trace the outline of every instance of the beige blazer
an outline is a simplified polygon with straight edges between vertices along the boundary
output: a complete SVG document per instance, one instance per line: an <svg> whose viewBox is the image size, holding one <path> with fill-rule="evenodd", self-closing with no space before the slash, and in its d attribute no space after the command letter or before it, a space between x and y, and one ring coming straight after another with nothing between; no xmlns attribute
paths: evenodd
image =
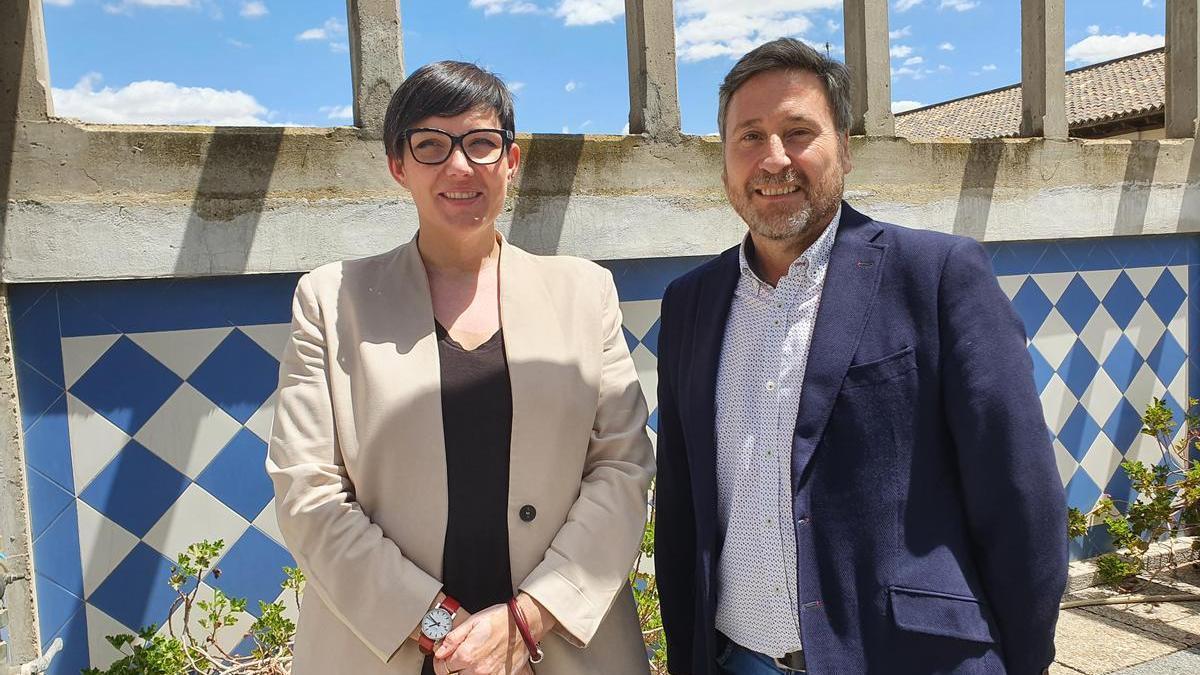
<svg viewBox="0 0 1200 675"><path fill-rule="evenodd" d="M301 277L294 297L292 336L281 363L280 388L266 467L274 483L279 529L308 580L298 624L293 675L418 675L423 660L415 642L407 639L439 591L447 510L446 466L441 412L439 359L428 279L414 239L389 253L325 266ZM500 310L513 396L508 526L513 584L546 606L561 624L544 642L545 660L536 668L538 675L635 675L649 672L628 579L647 514L646 496L655 461L645 427L648 413L622 331L618 297L609 271L576 258L534 256L502 241L500 259ZM537 507L535 520L526 523L517 514L526 503Z"/></svg>

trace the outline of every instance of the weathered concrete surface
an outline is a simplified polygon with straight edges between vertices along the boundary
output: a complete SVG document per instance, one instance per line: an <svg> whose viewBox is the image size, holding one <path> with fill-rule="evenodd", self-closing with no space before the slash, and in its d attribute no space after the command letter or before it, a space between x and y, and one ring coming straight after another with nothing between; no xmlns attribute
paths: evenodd
<svg viewBox="0 0 1200 675"><path fill-rule="evenodd" d="M304 271L326 261L383 251L408 238L418 225L410 199L386 172L382 145L352 129L252 129L109 126L24 122L6 130L16 137L7 226L0 251L3 279L10 282ZM929 142L857 137L850 140L854 167L847 184L849 201L878 218L921 228L958 233L989 241L1200 232L1200 153L1194 140L1134 141L1048 141L1040 139ZM712 137L688 137L677 143L657 143L641 136L520 135L525 161L501 226L515 242L541 253L564 253L599 259L713 254L737 242L745 227L726 203L721 180L721 144Z"/></svg>
<svg viewBox="0 0 1200 675"><path fill-rule="evenodd" d="M1065 98L1065 21L1064 0L1021 0L1022 104L1021 135L1027 137L1040 136L1055 139L1065 139L1068 135Z"/></svg>
<svg viewBox="0 0 1200 675"><path fill-rule="evenodd" d="M1200 115L1200 15L1196 0L1167 0L1166 39L1166 76L1165 125L1168 138L1194 138L1198 132L1197 122Z"/></svg>
<svg viewBox="0 0 1200 675"><path fill-rule="evenodd" d="M851 74L852 119L851 134L888 137L895 135L894 119L891 109L891 78L887 0L847 0L844 4L844 34L847 65Z"/></svg>
<svg viewBox="0 0 1200 675"><path fill-rule="evenodd" d="M654 139L675 140L680 136L681 122L677 83L673 0L625 0L630 99L629 133L647 135Z"/></svg>
<svg viewBox="0 0 1200 675"><path fill-rule="evenodd" d="M1200 647L1186 650L1167 655L1124 670L1119 671L1114 675L1194 675L1200 672Z"/></svg>
<svg viewBox="0 0 1200 675"><path fill-rule="evenodd" d="M18 119L45 120L52 112L46 44L42 15L42 0L10 0L6 5L3 20L0 24L0 120Z"/></svg>
<svg viewBox="0 0 1200 675"><path fill-rule="evenodd" d="M8 586L3 597L8 611L8 649L11 663L22 664L37 657L39 640L32 577L31 543L24 457L13 358L7 290L0 284L0 538L0 550L9 558L4 562L9 572L27 577Z"/></svg>
<svg viewBox="0 0 1200 675"><path fill-rule="evenodd" d="M370 137L381 138L386 110L392 94L404 78L403 56L399 0L347 0L348 27L354 100L354 123Z"/></svg>

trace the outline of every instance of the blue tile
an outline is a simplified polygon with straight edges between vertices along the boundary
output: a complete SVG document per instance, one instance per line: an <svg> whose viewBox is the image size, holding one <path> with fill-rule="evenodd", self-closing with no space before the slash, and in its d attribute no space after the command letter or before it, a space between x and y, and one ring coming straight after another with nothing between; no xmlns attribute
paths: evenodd
<svg viewBox="0 0 1200 675"><path fill-rule="evenodd" d="M24 432L25 457L28 465L41 473L69 493L74 494L72 463L67 417L66 396L58 399L43 415Z"/></svg>
<svg viewBox="0 0 1200 675"><path fill-rule="evenodd" d="M79 300L67 290L59 292L60 323L62 337L69 337L113 334L123 332L110 322L97 313L95 306Z"/></svg>
<svg viewBox="0 0 1200 675"><path fill-rule="evenodd" d="M1058 434L1059 440L1076 461L1082 461L1097 436L1101 433L1101 429L1082 405L1078 403Z"/></svg>
<svg viewBox="0 0 1200 675"><path fill-rule="evenodd" d="M73 499L69 505L33 543L35 568L39 574L49 579L78 597L83 597L84 592L83 587L77 508Z"/></svg>
<svg viewBox="0 0 1200 675"><path fill-rule="evenodd" d="M1118 508L1125 510L1129 504L1137 500L1138 493L1133 487L1128 475L1123 468L1118 466L1112 477L1109 480L1105 488L1104 493L1108 495L1118 504Z"/></svg>
<svg viewBox="0 0 1200 675"><path fill-rule="evenodd" d="M247 325L289 323L292 317L292 299L300 274L277 274L269 275L212 277L197 279L176 279L164 293L164 300L182 303L193 303L199 300L219 307L224 319L231 325Z"/></svg>
<svg viewBox="0 0 1200 675"><path fill-rule="evenodd" d="M1147 300L1158 316L1164 323L1168 323L1173 319L1187 297L1186 292L1180 285L1173 274L1165 268L1162 274L1148 295Z"/></svg>
<svg viewBox="0 0 1200 675"><path fill-rule="evenodd" d="M57 293L46 293L21 319L13 324L13 352L16 357L28 364L62 389L64 384Z"/></svg>
<svg viewBox="0 0 1200 675"><path fill-rule="evenodd" d="M144 536L187 487L189 479L135 441L131 441L97 476L80 495L81 499L121 526L140 537Z"/></svg>
<svg viewBox="0 0 1200 675"><path fill-rule="evenodd" d="M1123 330L1129 326L1131 320L1143 303L1144 298L1136 286L1124 271L1117 278L1103 300L1102 303L1116 323Z"/></svg>
<svg viewBox="0 0 1200 675"><path fill-rule="evenodd" d="M1035 346L1030 344L1028 348L1033 367L1033 375L1038 394L1042 393L1054 374L1054 369Z"/></svg>
<svg viewBox="0 0 1200 675"><path fill-rule="evenodd" d="M712 255L686 257L599 261L600 264L612 272L620 300L625 301L660 299L667 285L673 280L711 259Z"/></svg>
<svg viewBox="0 0 1200 675"><path fill-rule="evenodd" d="M656 320L652 326L643 338L642 341L646 348L657 357L657 342L661 327L661 323L659 319Z"/></svg>
<svg viewBox="0 0 1200 675"><path fill-rule="evenodd" d="M637 338L623 325L622 328L622 332L630 352L634 350L638 344Z"/></svg>
<svg viewBox="0 0 1200 675"><path fill-rule="evenodd" d="M1082 342L1077 339L1058 368L1058 373L1068 387L1077 398L1082 398L1083 394L1091 384L1100 368L1099 364Z"/></svg>
<svg viewBox="0 0 1200 675"><path fill-rule="evenodd" d="M176 596L168 584L171 572L172 562L141 541L101 584L91 596L89 602L126 626L136 630L153 625L162 625L166 620L170 607ZM183 588L190 592L194 587L194 581Z"/></svg>
<svg viewBox="0 0 1200 675"><path fill-rule="evenodd" d="M259 601L272 602L282 591L281 585L286 577L283 567L297 564L286 550L252 525L228 551L218 564L220 571L219 577L210 573L205 582L223 591L229 596L247 598L247 611L256 616L261 616Z"/></svg>
<svg viewBox="0 0 1200 675"><path fill-rule="evenodd" d="M994 271L997 276L1020 274L1027 274L1032 272L1038 261L1046 251L1047 245L1041 242L1009 242L999 246L992 259Z"/></svg>
<svg viewBox="0 0 1200 675"><path fill-rule="evenodd" d="M1103 366L1104 371L1108 374L1118 388L1123 391L1128 389L1132 381L1144 363L1143 359L1126 335L1122 334L1105 360Z"/></svg>
<svg viewBox="0 0 1200 675"><path fill-rule="evenodd" d="M87 630L86 610L81 607L55 635L42 634L43 650L56 638L62 638L62 649L52 661L46 675L77 675L90 664Z"/></svg>
<svg viewBox="0 0 1200 675"><path fill-rule="evenodd" d="M1187 360L1187 354L1170 333L1165 331L1161 339L1148 356L1147 362L1162 382L1169 385Z"/></svg>
<svg viewBox="0 0 1200 675"><path fill-rule="evenodd" d="M1066 486L1066 493L1068 506L1078 508L1086 513L1092 509L1101 494L1101 490L1088 475L1086 471L1079 468Z"/></svg>
<svg viewBox="0 0 1200 675"><path fill-rule="evenodd" d="M1105 244L1124 268L1129 268L1163 266L1169 263L1172 252L1169 248L1165 248L1153 241L1155 237L1147 236L1127 237L1110 239Z"/></svg>
<svg viewBox="0 0 1200 675"><path fill-rule="evenodd" d="M1075 271L1075 267L1058 246L1054 244L1046 244L1045 252L1033 267L1032 273L1051 273Z"/></svg>
<svg viewBox="0 0 1200 675"><path fill-rule="evenodd" d="M1114 548L1111 537L1105 526L1101 524L1089 528L1078 549L1073 544L1071 550L1071 561L1094 557L1113 550ZM1079 555L1075 555L1078 550Z"/></svg>
<svg viewBox="0 0 1200 675"><path fill-rule="evenodd" d="M1055 306L1077 335L1081 333L1093 315L1100 302L1088 285L1079 275L1075 275L1058 301Z"/></svg>
<svg viewBox="0 0 1200 675"><path fill-rule="evenodd" d="M90 407L130 435L135 434L176 390L182 382L178 376L139 347L126 336L121 336L110 348L71 388L72 393Z"/></svg>
<svg viewBox="0 0 1200 675"><path fill-rule="evenodd" d="M17 360L15 366L20 409L23 429L28 429L49 409L63 396L63 388L49 380L23 361Z"/></svg>
<svg viewBox="0 0 1200 675"><path fill-rule="evenodd" d="M39 572L35 577L39 631L42 636L51 636L57 634L62 627L78 612L82 610L84 603L82 599L66 590Z"/></svg>
<svg viewBox="0 0 1200 675"><path fill-rule="evenodd" d="M33 306L39 302L46 293L53 292L54 284L15 284L8 287L8 305L10 322L14 324L20 320Z"/></svg>
<svg viewBox="0 0 1200 675"><path fill-rule="evenodd" d="M649 414L647 426L657 433L658 432L659 414L658 407Z"/></svg>
<svg viewBox="0 0 1200 675"><path fill-rule="evenodd" d="M235 328L205 360L188 379L195 388L240 422L245 423L275 391L278 381L279 363L243 332Z"/></svg>
<svg viewBox="0 0 1200 675"><path fill-rule="evenodd" d="M1060 251L1068 260L1072 266L1072 270L1079 270L1096 246L1096 241L1089 239L1058 240L1057 245Z"/></svg>
<svg viewBox="0 0 1200 675"><path fill-rule="evenodd" d="M249 656L258 646L256 641L252 635L246 635L230 653L235 656Z"/></svg>
<svg viewBox="0 0 1200 675"><path fill-rule="evenodd" d="M1014 308L1024 323L1027 337L1033 338L1054 306L1032 277L1028 277L1014 296L1012 302Z"/></svg>
<svg viewBox="0 0 1200 675"><path fill-rule="evenodd" d="M1086 255L1076 260L1079 271L1091 271L1121 269L1122 267L1119 261L1114 257L1109 249L1101 242L1095 242Z"/></svg>
<svg viewBox="0 0 1200 675"><path fill-rule="evenodd" d="M219 500L249 521L253 521L273 496L273 487L265 469L267 445L250 431L243 427L217 455L197 478L196 482Z"/></svg>
<svg viewBox="0 0 1200 675"><path fill-rule="evenodd" d="M31 534L34 539L38 539L75 500L73 493L68 492L48 478L36 470L30 469L26 475L27 488L30 505Z"/></svg>
<svg viewBox="0 0 1200 675"><path fill-rule="evenodd" d="M1142 427L1141 417L1138 410L1123 397L1104 425L1103 430L1107 437L1113 442L1115 447L1123 454L1129 450L1140 434Z"/></svg>

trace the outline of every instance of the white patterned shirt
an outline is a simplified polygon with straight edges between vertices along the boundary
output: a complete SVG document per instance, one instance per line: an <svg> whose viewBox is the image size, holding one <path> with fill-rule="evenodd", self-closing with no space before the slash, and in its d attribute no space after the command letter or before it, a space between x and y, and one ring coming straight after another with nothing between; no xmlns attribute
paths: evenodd
<svg viewBox="0 0 1200 675"><path fill-rule="evenodd" d="M750 267L746 253L747 239L740 248L741 275L737 284L725 330L716 384L716 425L718 513L725 542L719 559L716 628L737 644L775 658L801 648L799 622L795 533L792 520L791 452L798 407L825 276L840 219L840 209L824 232L792 265L774 288L760 280Z"/></svg>

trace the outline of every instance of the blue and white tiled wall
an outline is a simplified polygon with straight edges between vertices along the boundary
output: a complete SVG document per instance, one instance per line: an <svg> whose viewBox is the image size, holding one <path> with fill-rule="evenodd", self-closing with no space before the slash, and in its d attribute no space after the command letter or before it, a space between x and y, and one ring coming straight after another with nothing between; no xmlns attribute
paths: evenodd
<svg viewBox="0 0 1200 675"><path fill-rule="evenodd" d="M190 280L77 283L9 287L27 463L40 627L44 645L61 635L66 645L51 673L76 673L86 665L105 666L117 656L103 636L165 622L172 598L166 579L172 560L189 542L222 538L227 544L219 578L203 579L202 595L217 589L249 599L247 614L221 637L227 649L238 644L260 601L280 597L281 567L292 564L274 521L271 487L263 470L279 355L288 333L290 298L297 275ZM1155 461L1159 454L1139 433L1138 413L1153 396L1164 397L1178 413L1198 384L1200 237L1161 237L989 245L998 278L1028 327L1036 379L1070 505L1089 509L1102 492L1125 498L1130 492L1117 467L1123 455ZM650 429L657 427L655 372L660 298L667 283L703 258L611 261L624 311L624 331L651 407Z"/></svg>

